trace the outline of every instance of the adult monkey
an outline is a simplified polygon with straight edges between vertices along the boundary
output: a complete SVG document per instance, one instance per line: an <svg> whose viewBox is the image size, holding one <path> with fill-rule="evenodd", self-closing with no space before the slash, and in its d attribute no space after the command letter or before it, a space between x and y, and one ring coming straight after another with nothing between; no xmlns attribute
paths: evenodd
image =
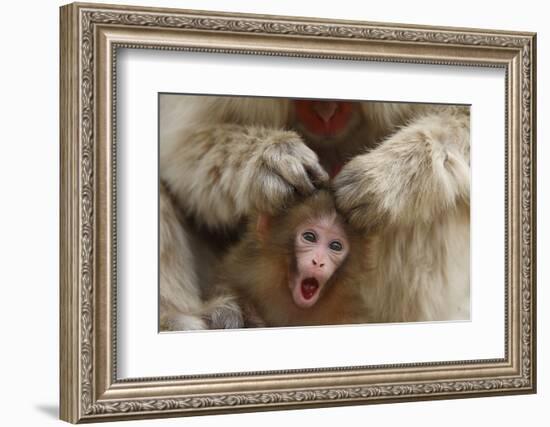
<svg viewBox="0 0 550 427"><path fill-rule="evenodd" d="M466 111L451 109L441 112L437 109L404 104L362 103L235 97L188 97L163 95L160 106L161 127L160 171L162 183L171 195L161 190L161 206L176 203L188 219L178 239L172 239L169 230L174 228L174 216L161 214L161 285L161 329L203 329L201 293L212 277L201 275L213 269L199 266L200 261L216 262L216 252L210 248L202 251L208 256L194 257L190 233L200 228L217 232L233 231L254 210L270 213L291 201L296 193L308 194L328 179L327 171L336 176L345 162L353 158L335 181L337 203L360 228L371 229L375 224L380 232L397 233L397 241L406 243L411 239L400 234L409 232L415 219L411 212L424 198L429 203L419 211L445 216L447 206L452 213L456 209L454 196L446 193L429 198L415 196L431 189L441 179L451 186L467 187L467 196L459 195L469 203L469 174L461 169L460 176L449 176L444 170L441 175L428 176L432 166L431 149L419 149L433 145L446 154L448 144L453 154L452 161L469 168L469 140ZM401 317L393 320L414 320L448 315L449 308L434 308L440 299L448 300L447 295L441 296L441 289L437 289L434 298L429 295L433 280L420 272L422 292L415 297L428 296L431 302L426 310L419 306L402 316L389 297L392 292L401 295L402 288L407 286L398 272L392 275L394 291L384 293L386 279L380 274L380 291L366 297L381 302L380 319ZM398 191L410 192L414 202L404 204L406 209L394 212L397 218L386 215L388 198L379 189L390 186L402 171L404 177ZM413 271L419 264L413 259L404 259L395 264L396 249L381 246L380 252L388 252L389 258L380 257L380 271L397 266L405 271L402 277L419 276ZM395 139L401 147L401 133L415 126L415 119L435 130L416 139L409 150L392 150ZM440 250L457 230L445 225L446 234L437 248L425 248L429 254ZM376 161L377 178L365 183L364 167ZM447 259L438 263L436 281L447 274ZM179 254L178 262L165 263L163 255L173 251ZM415 242L411 250L424 250L421 243L431 246L433 238L427 237L426 242ZM178 306L172 295L182 294L185 304ZM411 120L411 124L392 136L393 131ZM362 187L370 182L381 187L368 190ZM380 196L372 200L381 206L371 206L371 193ZM431 225L435 218L422 217ZM407 215L407 222L403 224L400 215ZM458 287L444 283L443 289ZM418 172L424 173L419 181L415 177ZM455 145L461 158L455 158ZM399 163L401 172L393 167ZM386 176L385 167L392 172ZM468 177L466 185L461 181Z"/></svg>
<svg viewBox="0 0 550 427"><path fill-rule="evenodd" d="M364 302L375 322L385 322L445 320L467 320L470 314L470 134L469 108L456 106L418 107L406 125L382 141L374 148L352 159L335 179L334 185L338 207L353 225L377 236L371 247L374 263L370 280L372 287L363 287Z"/></svg>
<svg viewBox="0 0 550 427"><path fill-rule="evenodd" d="M367 132L363 115L359 103L329 101L321 102L266 98L163 95L160 102L160 175L161 179L160 240L160 304L161 330L199 329L207 327L202 318L204 310L201 297L212 279L211 273L221 251L213 242L219 241L219 236L236 230L253 211L273 213L294 199L295 194L309 195L317 185L330 179L325 169L334 173L346 159L360 152L367 141L374 142L374 132ZM184 213L183 228L179 225L178 209ZM215 235L204 237L204 230ZM342 143L355 140L356 144ZM310 144L313 150L303 142Z"/></svg>

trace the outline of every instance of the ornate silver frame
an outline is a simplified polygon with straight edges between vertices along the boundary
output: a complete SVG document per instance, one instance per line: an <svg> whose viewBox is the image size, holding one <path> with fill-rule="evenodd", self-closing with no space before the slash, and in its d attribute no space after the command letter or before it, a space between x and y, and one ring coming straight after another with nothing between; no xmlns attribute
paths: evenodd
<svg viewBox="0 0 550 427"><path fill-rule="evenodd" d="M273 16L233 14L90 4L73 4L61 7L61 43L60 124L61 146L60 351L61 419L74 423L80 422L328 406L508 394L533 393L536 389L535 282L536 278L535 87L536 34L531 33L445 28ZM116 53L119 47L325 58L500 67L506 70L506 222L506 284L505 355L504 359L297 371L230 374L189 377L116 380L115 308L116 236L113 226L116 217L114 180L116 161L114 156Z"/></svg>

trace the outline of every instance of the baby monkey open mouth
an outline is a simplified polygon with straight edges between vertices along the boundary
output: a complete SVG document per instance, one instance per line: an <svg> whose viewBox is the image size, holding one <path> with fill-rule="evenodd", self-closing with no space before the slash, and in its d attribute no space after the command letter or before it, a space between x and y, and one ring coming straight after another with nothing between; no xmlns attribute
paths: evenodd
<svg viewBox="0 0 550 427"><path fill-rule="evenodd" d="M298 273L291 276L292 277L289 284L293 301L296 306L300 308L306 309L316 304L320 297L327 281L327 279L318 274L316 278L311 272L304 272L305 274Z"/></svg>
<svg viewBox="0 0 550 427"><path fill-rule="evenodd" d="M302 295L305 300L309 300L315 296L319 289L320 288L319 283L317 279L313 277L311 277L303 280L302 279L301 286L301 293Z"/></svg>

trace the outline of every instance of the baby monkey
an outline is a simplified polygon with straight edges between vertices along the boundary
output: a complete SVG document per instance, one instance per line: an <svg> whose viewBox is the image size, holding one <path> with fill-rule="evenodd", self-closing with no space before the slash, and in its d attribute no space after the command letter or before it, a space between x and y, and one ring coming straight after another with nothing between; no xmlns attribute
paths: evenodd
<svg viewBox="0 0 550 427"><path fill-rule="evenodd" d="M368 314L362 298L360 288L366 285L368 269L367 258L368 239L360 233L353 231L336 210L332 193L327 190L320 190L283 212L275 215L259 214L250 221L242 240L230 250L222 261L210 302L209 322L212 329L252 326L291 326L360 323L368 321Z"/></svg>

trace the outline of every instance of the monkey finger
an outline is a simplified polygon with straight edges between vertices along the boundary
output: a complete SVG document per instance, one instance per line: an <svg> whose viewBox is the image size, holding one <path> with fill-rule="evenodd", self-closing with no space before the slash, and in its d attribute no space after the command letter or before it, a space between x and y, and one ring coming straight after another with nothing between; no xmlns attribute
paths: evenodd
<svg viewBox="0 0 550 427"><path fill-rule="evenodd" d="M317 186L327 183L329 179L329 175L319 163L315 161L315 163L305 165L305 168L311 181Z"/></svg>
<svg viewBox="0 0 550 427"><path fill-rule="evenodd" d="M302 144L301 150L294 154L296 158L300 159L301 162L305 168L312 182L318 184L326 183L329 179L329 175L323 168L320 164L318 157L315 152L308 147Z"/></svg>
<svg viewBox="0 0 550 427"><path fill-rule="evenodd" d="M305 167L293 157L291 160L285 161L281 161L278 170L279 175L300 194L305 195L311 194L315 189L315 187L311 181Z"/></svg>
<svg viewBox="0 0 550 427"><path fill-rule="evenodd" d="M252 200L255 200L256 208L261 212L274 213L288 202L293 196L296 189L277 173L272 172L266 174L257 180L256 184L250 193Z"/></svg>
<svg viewBox="0 0 550 427"><path fill-rule="evenodd" d="M291 170L287 177L289 182L296 190L299 194L304 195L309 195L315 191L315 186L310 178L309 174L304 166L300 164L296 168L295 170Z"/></svg>

